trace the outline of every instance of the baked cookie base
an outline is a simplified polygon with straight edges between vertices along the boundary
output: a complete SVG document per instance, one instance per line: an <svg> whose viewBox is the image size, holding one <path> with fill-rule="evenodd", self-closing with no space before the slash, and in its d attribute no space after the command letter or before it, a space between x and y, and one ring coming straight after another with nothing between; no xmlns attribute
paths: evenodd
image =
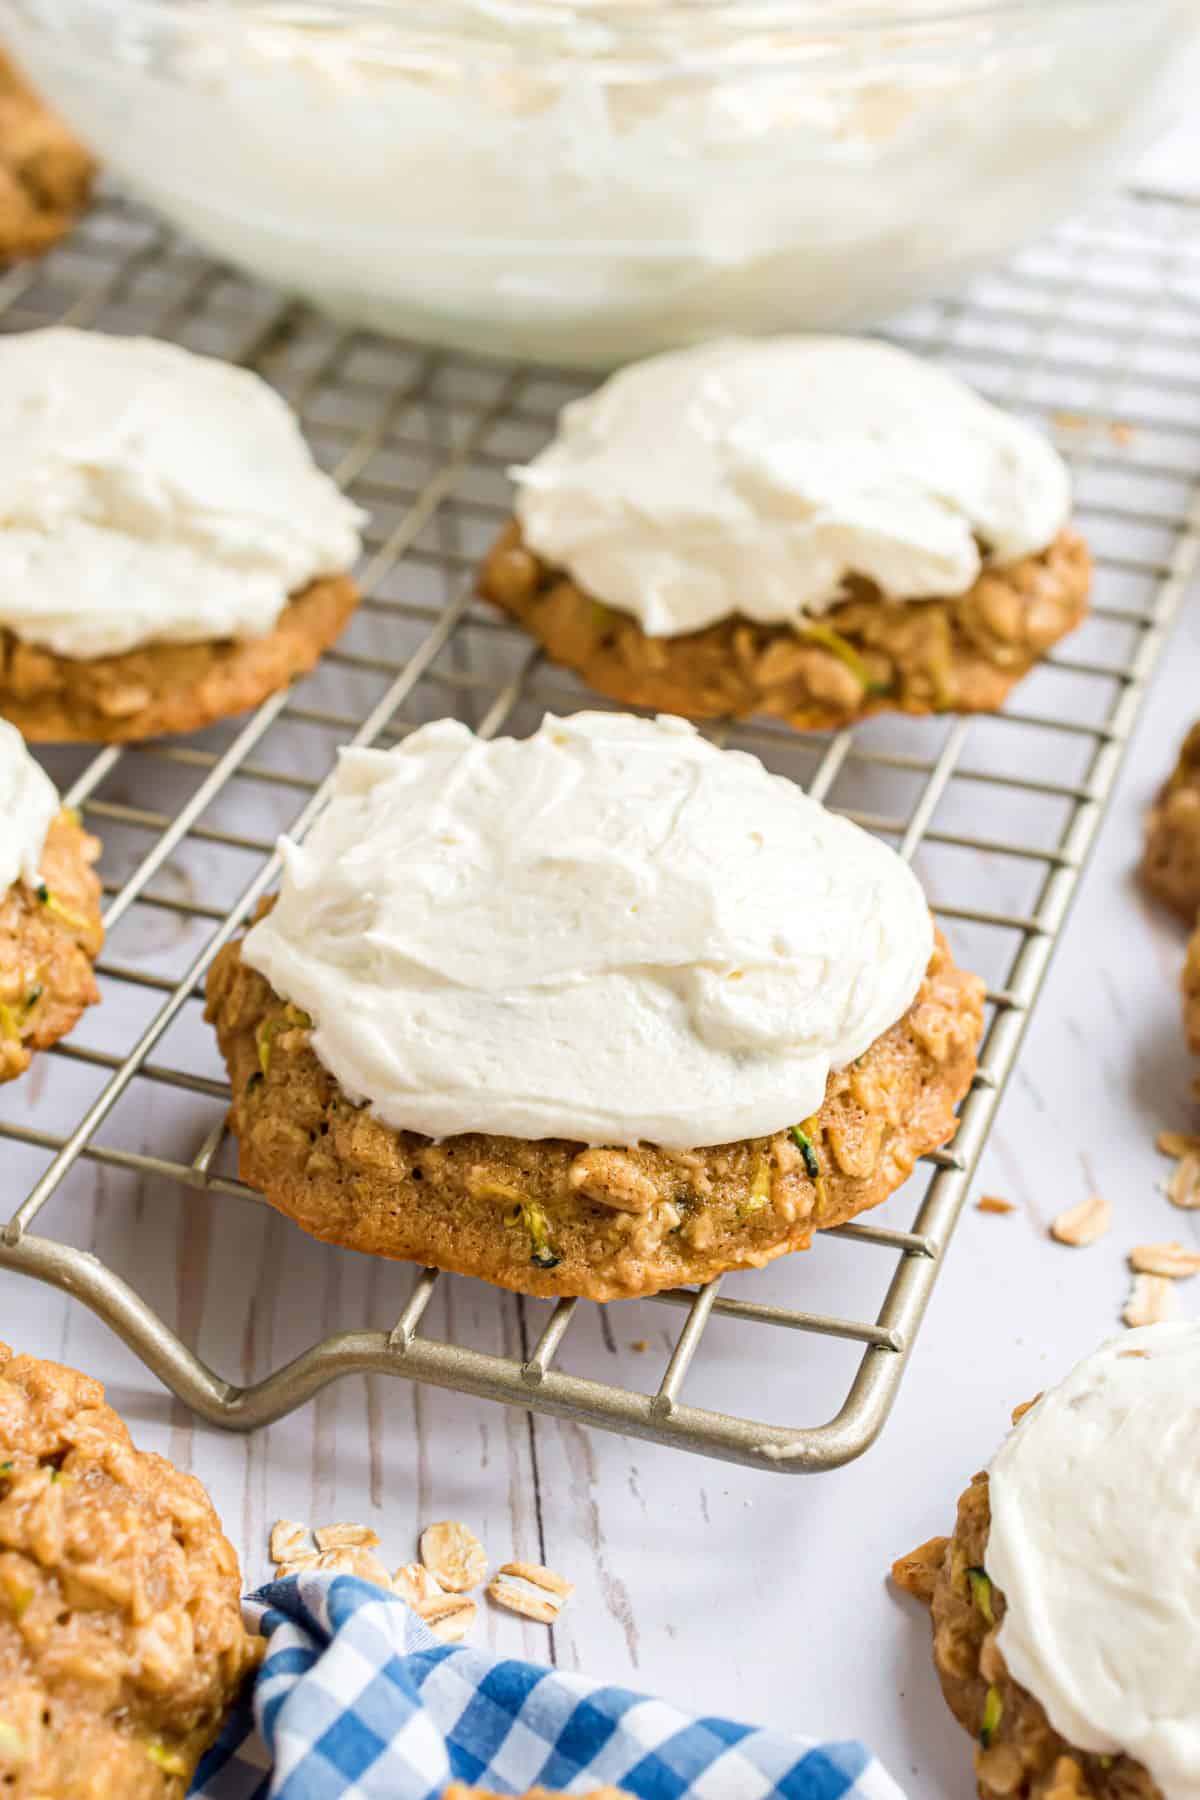
<svg viewBox="0 0 1200 1800"><path fill-rule="evenodd" d="M19 1076L27 1068L35 1051L47 1048L71 1031L85 1009L100 999L92 967L102 945L101 884L92 867L101 849L97 840L83 830L74 816L64 809L51 824L40 862L44 885L37 890L17 881L0 900L0 1084Z"/></svg>
<svg viewBox="0 0 1200 1800"><path fill-rule="evenodd" d="M80 660L61 657L23 641L7 630L0 631L0 714L18 726L27 740L35 742L122 742L197 731L221 718L249 710L296 677L308 673L341 632L358 602L358 589L348 576L319 579L290 599L273 630L263 638L183 644L157 643L119 656Z"/></svg>
<svg viewBox="0 0 1200 1800"><path fill-rule="evenodd" d="M867 582L807 627L760 625L740 616L679 638L649 638L635 619L603 605L527 549L515 520L508 526L482 566L478 592L522 623L554 661L574 669L594 689L618 701L690 717L772 715L801 730L832 729L890 710L911 714L993 711L1056 642L1081 623L1087 612L1092 566L1086 545L1076 533L1065 529L1045 553L985 572L967 594L954 600L888 601Z"/></svg>
<svg viewBox="0 0 1200 1800"><path fill-rule="evenodd" d="M1003 1593L989 1582L985 1589L991 1620L980 1603L978 1577L984 1567L990 1520L988 1476L977 1474L960 1500L953 1537L933 1539L892 1567L893 1579L931 1608L936 1669L948 1706L963 1728L977 1739L975 1770L980 1800L1163 1800L1145 1766L1123 1755L1103 1756L1073 1747L1054 1731L1039 1701L1009 1675L996 1638L1006 1608ZM985 1730L985 1709L995 1724Z"/></svg>
<svg viewBox="0 0 1200 1800"><path fill-rule="evenodd" d="M231 1126L239 1140L241 1177L311 1234L347 1248L475 1276L516 1291L549 1297L577 1295L601 1301L644 1295L737 1268L756 1268L811 1243L814 1232L846 1221L883 1201L908 1177L918 1157L948 1142L956 1128L955 1110L971 1083L983 1020L983 983L957 968L940 934L924 983L908 1013L847 1070L831 1075L821 1111L799 1125L807 1143L788 1132L696 1151L603 1149L559 1139L528 1141L470 1133L437 1141L389 1128L350 1102L312 1050L308 1016L287 1005L242 958L240 941L225 947L209 971L207 1017L214 1023L232 1085Z"/></svg>
<svg viewBox="0 0 1200 1800"><path fill-rule="evenodd" d="M241 1624L238 1560L200 1483L159 1456L137 1451L99 1383L76 1371L13 1353L0 1344L0 1659L4 1731L0 1735L0 1779L14 1794L72 1800L182 1800L193 1771L260 1649Z"/></svg>
<svg viewBox="0 0 1200 1800"><path fill-rule="evenodd" d="M0 50L0 264L45 253L69 231L90 200L95 168L91 157L62 122L29 87L6 54Z"/></svg>
<svg viewBox="0 0 1200 1800"><path fill-rule="evenodd" d="M1148 889L1192 926L1200 915L1200 722L1186 737L1175 769L1148 816L1146 848L1142 864L1142 878Z"/></svg>

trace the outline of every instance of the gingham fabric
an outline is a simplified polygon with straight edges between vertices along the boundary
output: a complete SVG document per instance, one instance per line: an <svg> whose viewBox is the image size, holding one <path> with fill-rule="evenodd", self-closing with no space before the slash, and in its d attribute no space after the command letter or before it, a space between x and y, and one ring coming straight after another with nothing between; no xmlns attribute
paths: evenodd
<svg viewBox="0 0 1200 1800"><path fill-rule="evenodd" d="M504 1794L520 1794L535 1782L577 1795L611 1783L640 1800L904 1800L900 1789L859 1743L812 1743L719 1718L693 1718L659 1701L560 1671L438 1642L405 1603L354 1577L304 1575L268 1586L247 1603L250 1619L269 1640L250 1706L231 1718L223 1737L202 1762L192 1793L216 1800L436 1800L454 1778Z"/></svg>

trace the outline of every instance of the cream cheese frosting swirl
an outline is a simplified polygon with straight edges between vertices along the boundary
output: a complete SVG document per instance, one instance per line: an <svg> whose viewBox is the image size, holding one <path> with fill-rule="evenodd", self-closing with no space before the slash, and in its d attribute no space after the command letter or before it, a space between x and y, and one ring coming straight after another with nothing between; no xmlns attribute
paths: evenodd
<svg viewBox="0 0 1200 1800"><path fill-rule="evenodd" d="M315 465L292 412L280 396L255 374L156 340L55 328L0 337L0 624L27 642L66 658L85 659L124 653L145 644L261 637L273 629L289 597L318 577L346 571L358 555L362 514Z"/></svg>
<svg viewBox="0 0 1200 1800"><path fill-rule="evenodd" d="M1129 1331L1099 1348L1028 1412L995 1457L990 1472L991 1524L984 1565L1008 1603L998 1640L1009 1670L1042 1704L1055 1730L1081 1750L1130 1756L1145 1766L1166 1800L1196 1800L1200 1793L1200 1324L1180 1322Z"/></svg>
<svg viewBox="0 0 1200 1800"><path fill-rule="evenodd" d="M793 623L831 608L853 577L867 578L893 600L960 596L974 584L986 560L1004 564L1047 548L1066 522L1071 505L1067 470L1054 448L1030 426L998 410L954 376L888 344L866 339L783 337L759 340L722 340L652 358L616 373L593 394L564 408L556 437L527 467L515 470L518 516L527 545L601 602L636 617L647 635L667 637L693 632L737 614L762 623Z"/></svg>
<svg viewBox="0 0 1200 1800"><path fill-rule="evenodd" d="M0 842L0 898L19 880L36 887L40 880L39 864L49 827L59 810L59 796L52 782L28 750L19 731L7 721L0 721L0 821L4 821Z"/></svg>
<svg viewBox="0 0 1200 1800"><path fill-rule="evenodd" d="M484 741L449 719L420 728L394 751L344 751L332 800L303 845L283 840L284 875L276 907L247 934L243 957L282 996L312 1015L314 1051L344 1090L389 1126L439 1137L465 1133L693 1148L776 1132L819 1108L831 1068L846 1066L905 1013L933 951L931 917L917 880L893 851L743 753L719 750L681 719L587 713L545 721L530 739Z"/></svg>

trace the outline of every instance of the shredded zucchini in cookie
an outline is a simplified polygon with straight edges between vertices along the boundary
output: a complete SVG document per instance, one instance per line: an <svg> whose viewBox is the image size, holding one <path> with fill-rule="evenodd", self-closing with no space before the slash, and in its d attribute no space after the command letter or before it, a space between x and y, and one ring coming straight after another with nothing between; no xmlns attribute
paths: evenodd
<svg viewBox="0 0 1200 1800"><path fill-rule="evenodd" d="M761 1156L756 1164L751 1183L749 1195L739 1208L739 1215L743 1217L760 1211L769 1203L771 1194L771 1165L769 1156Z"/></svg>
<svg viewBox="0 0 1200 1800"><path fill-rule="evenodd" d="M50 890L46 883L42 881L35 890L36 898L41 906L49 913L59 918L73 930L81 932L89 931L89 922L63 905Z"/></svg>
<svg viewBox="0 0 1200 1800"><path fill-rule="evenodd" d="M833 628L820 622L806 621L797 626L799 633L808 637L829 651L850 671L868 693L882 695L890 692L888 684L880 683L873 678L862 656L852 643Z"/></svg>
<svg viewBox="0 0 1200 1800"><path fill-rule="evenodd" d="M150 1760L166 1773L175 1776L185 1776L190 1773L191 1765L179 1752L169 1750L159 1742L151 1741L145 1745L146 1753Z"/></svg>
<svg viewBox="0 0 1200 1800"><path fill-rule="evenodd" d="M523 1224L531 1242L530 1260L538 1268L548 1270L557 1267L561 1260L550 1243L548 1222L542 1209L533 1200L521 1200L504 1215L504 1225L511 1227Z"/></svg>
<svg viewBox="0 0 1200 1800"><path fill-rule="evenodd" d="M822 1172L821 1163L810 1138L805 1130L800 1126L789 1127L790 1134L801 1151L806 1173L810 1179L815 1182L821 1177Z"/></svg>
<svg viewBox="0 0 1200 1800"><path fill-rule="evenodd" d="M287 1029L311 1029L313 1021L308 1013L288 1002L282 1014L274 1015L261 1023L256 1030L255 1039L262 1077L268 1075L272 1044L275 1037Z"/></svg>
<svg viewBox="0 0 1200 1800"><path fill-rule="evenodd" d="M992 1584L982 1567L972 1567L967 1570L967 1577L973 1601L988 1624L995 1625L995 1619L992 1601Z"/></svg>
<svg viewBox="0 0 1200 1800"><path fill-rule="evenodd" d="M980 1744L985 1750L990 1748L1000 1724L1003 1713L1003 1700L999 1689L995 1685L987 1689L980 1731Z"/></svg>

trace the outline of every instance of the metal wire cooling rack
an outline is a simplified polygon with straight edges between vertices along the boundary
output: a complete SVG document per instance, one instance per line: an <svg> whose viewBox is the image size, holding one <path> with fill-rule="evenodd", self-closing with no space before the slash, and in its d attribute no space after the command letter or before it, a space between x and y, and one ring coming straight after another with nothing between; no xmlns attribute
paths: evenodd
<svg viewBox="0 0 1200 1800"><path fill-rule="evenodd" d="M983 1059L952 1150L933 1157L881 1216L912 1225L856 1223L834 1234L884 1288L873 1316L810 1309L838 1292L827 1243L766 1273L657 1296L655 1317L683 1316L658 1380L642 1391L567 1369L587 1303L521 1304L521 1355L507 1356L425 1330L435 1289L454 1279L417 1271L391 1328L334 1334L242 1386L216 1375L124 1276L69 1240L71 1197L124 1175L137 1176L137 1206L181 1183L187 1207L213 1206L215 1232L236 1231L240 1200L258 1199L237 1180L223 1125L226 1091L200 1008L204 970L275 878L274 836L312 821L338 743L392 742L419 721L455 710L481 731L528 730L546 706L569 709L587 698L571 678L542 664L525 638L472 599L471 571L506 513L506 465L537 448L576 382L535 371L490 365L345 331L211 263L119 197L110 195L59 253L0 279L0 328L53 324L155 333L260 369L292 399L320 459L372 510L361 610L341 644L309 679L245 719L190 739L49 756L51 771L103 840L109 940L100 967L105 1004L0 1098L5 1185L24 1195L0 1238L0 1265L62 1288L96 1311L186 1404L211 1421L245 1430L279 1417L348 1371L384 1371L765 1468L801 1472L832 1467L865 1450L885 1420L1145 691L1200 550L1200 229L1188 208L1143 194L1063 233L954 301L916 309L893 332L1050 427L1075 466L1079 518L1099 557L1094 618L992 719L880 720L852 734L803 739L771 725L720 732L891 841L917 865L958 955L990 981ZM813 1334L863 1347L843 1401L824 1422L770 1423L685 1401L713 1336L733 1330L762 1411L770 1388L761 1375L816 1358ZM54 1196L69 1213L55 1237L32 1230ZM150 1228L140 1209L127 1242Z"/></svg>

